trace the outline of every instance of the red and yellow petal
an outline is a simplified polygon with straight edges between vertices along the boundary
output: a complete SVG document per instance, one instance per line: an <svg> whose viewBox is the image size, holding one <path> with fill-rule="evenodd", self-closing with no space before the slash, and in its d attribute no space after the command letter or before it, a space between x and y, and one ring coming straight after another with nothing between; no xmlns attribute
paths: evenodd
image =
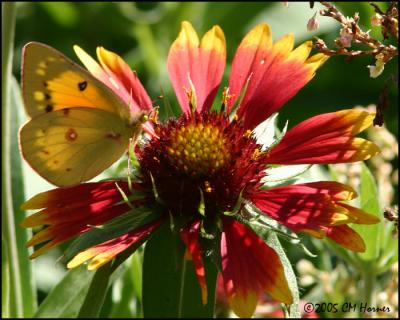
<svg viewBox="0 0 400 320"><path fill-rule="evenodd" d="M294 231L299 231L305 229L314 230L318 230L326 226L331 226L343 224L356 221L356 219L350 215L347 209L335 203L335 198L349 198L353 197L352 189L347 186L334 182L317 182L315 183L310 183L284 186L260 191L252 196L251 199L256 206L263 212Z"/></svg>
<svg viewBox="0 0 400 320"><path fill-rule="evenodd" d="M314 164L341 163L365 160L379 153L379 148L373 143L367 140L353 137L371 125L374 117L374 113L350 109L316 116L304 121L290 129L276 147L271 150L266 159L266 163L271 164Z"/></svg>
<svg viewBox="0 0 400 320"><path fill-rule="evenodd" d="M361 252L359 253L365 252L366 249L364 241L359 234L347 225L343 225L339 226L336 226L328 229L326 233L327 237L328 237L337 243L345 248L355 252Z"/></svg>
<svg viewBox="0 0 400 320"><path fill-rule="evenodd" d="M196 274L199 284L201 290L202 304L205 305L207 304L207 285L205 277L205 270L202 259L199 241L199 235L200 221L195 221L193 224L188 226L181 230L180 235L187 248L190 253L192 259Z"/></svg>
<svg viewBox="0 0 400 320"><path fill-rule="evenodd" d="M31 209L44 209L36 213L27 217L21 222L21 226L26 227L33 227L45 224L51 225L87 219L99 215L111 207L115 208L119 207L123 210L127 206L123 202L123 198L121 192L118 187L126 194L130 193L128 185L125 181L107 181L109 182L87 183L70 187L58 188L38 194L21 205L21 208L26 210Z"/></svg>
<svg viewBox="0 0 400 320"><path fill-rule="evenodd" d="M224 218L223 223L223 230L221 240L222 274L225 290L230 305L233 311L240 317L251 317L256 307L258 299L263 292L267 292L271 297L286 304L292 304L292 295L289 288L284 274L284 270L279 258L275 251L268 246L252 231L235 220L228 218Z"/></svg>
<svg viewBox="0 0 400 320"><path fill-rule="evenodd" d="M130 68L122 58L116 54L101 47L97 47L97 55L101 65L100 65L82 49L76 45L74 47L75 53L90 73L95 77L106 85L120 97L130 108L132 112L137 112L140 110L150 110L152 107L152 102L137 76Z"/></svg>
<svg viewBox="0 0 400 320"><path fill-rule="evenodd" d="M148 110L152 109L152 102L146 91L138 78L136 73L132 71L126 62L118 55L101 47L97 47L97 52L98 60L111 79L115 79L117 82L117 88L122 92L125 97L124 101L128 104L133 112L137 112L141 110Z"/></svg>
<svg viewBox="0 0 400 320"><path fill-rule="evenodd" d="M355 220L353 223L358 224L375 224L380 222L380 219L376 216L368 213L358 208L342 203L338 204L347 209L349 213Z"/></svg>
<svg viewBox="0 0 400 320"><path fill-rule="evenodd" d="M312 47L312 42L308 41L292 51L294 40L292 34L288 34L273 44L270 29L267 24L260 24L251 30L242 41L234 57L229 83L229 92L232 97L228 102L228 110L231 110L236 101L242 96L237 113L239 118L243 118L245 127L249 129L253 129L277 110L291 98L314 76L315 72L327 59L327 55L319 54L308 58Z"/></svg>
<svg viewBox="0 0 400 320"><path fill-rule="evenodd" d="M21 226L26 227L47 226L37 233L28 241L27 246L31 246L46 242L46 244L32 254L30 258L34 258L65 241L90 229L90 226L103 224L110 220L131 210L130 206L125 202L121 193L118 187L129 196L129 189L128 184L124 181L107 181L109 182L87 183L75 186L55 189L41 193L32 198L22 205L22 209L43 209L36 213L27 217L21 222Z"/></svg>
<svg viewBox="0 0 400 320"><path fill-rule="evenodd" d="M126 193L130 192L126 181L118 180L114 181L109 181L86 183L81 184L70 187L61 187L40 193L36 195L21 205L21 209L28 210L35 209L68 207L76 205L90 204L94 200L98 201L111 198L117 195L122 195L116 186L118 184L119 188ZM133 186L134 190L139 188L139 184L134 184Z"/></svg>
<svg viewBox="0 0 400 320"><path fill-rule="evenodd" d="M347 226L348 223L361 224L374 224L380 222L377 217L362 210L341 202L355 198L356 194L351 187L335 182L324 181L309 183L283 186L266 190L261 190L257 193L252 195L251 200L263 213L268 215L287 227L296 232L304 232L316 238L320 239L328 237L350 250L361 252L364 247L362 238L353 230Z"/></svg>
<svg viewBox="0 0 400 320"><path fill-rule="evenodd" d="M196 32L188 21L184 21L178 37L171 46L168 57L167 65L170 77L177 97L182 109L185 113L189 113L191 108L189 102L188 91L195 95L196 108L197 112L210 109L220 84L225 66L226 54L226 49L225 38L223 32L219 26L215 26L205 34L200 43Z"/></svg>
<svg viewBox="0 0 400 320"><path fill-rule="evenodd" d="M89 260L91 260L88 266L88 270L94 270L102 266L112 260L117 255L125 250L132 245L138 242L148 236L158 227L159 227L163 220L156 220L128 233L114 239L110 240L81 252L74 257L67 265L68 268L74 268Z"/></svg>

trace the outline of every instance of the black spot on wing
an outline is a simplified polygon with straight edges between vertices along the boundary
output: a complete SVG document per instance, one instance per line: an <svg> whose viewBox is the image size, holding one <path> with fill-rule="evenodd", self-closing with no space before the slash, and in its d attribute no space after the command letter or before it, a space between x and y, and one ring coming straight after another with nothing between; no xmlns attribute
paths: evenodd
<svg viewBox="0 0 400 320"><path fill-rule="evenodd" d="M53 105L49 104L48 104L45 109L46 112L48 113L52 111L53 111Z"/></svg>
<svg viewBox="0 0 400 320"><path fill-rule="evenodd" d="M87 81L83 81L78 83L78 87L80 91L84 91L87 87L87 83L88 85Z"/></svg>

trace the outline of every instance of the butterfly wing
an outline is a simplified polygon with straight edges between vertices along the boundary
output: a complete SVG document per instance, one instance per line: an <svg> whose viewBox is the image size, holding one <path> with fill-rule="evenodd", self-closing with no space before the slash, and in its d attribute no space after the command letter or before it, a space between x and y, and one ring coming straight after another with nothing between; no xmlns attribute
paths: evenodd
<svg viewBox="0 0 400 320"><path fill-rule="evenodd" d="M90 73L73 62L60 52L46 45L36 42L30 42L23 48L22 77L22 82L23 96L27 113L32 117L66 108L84 107L104 110L118 115L122 118L129 122L130 116L128 108L121 99L104 84L91 75Z"/></svg>
<svg viewBox="0 0 400 320"><path fill-rule="evenodd" d="M32 168L48 181L58 186L68 186L89 180L103 171L120 158L126 149L130 138L137 132L137 126L130 126L124 123L118 115L100 109L76 107L67 109L57 110L39 115L25 124L20 131L20 143L22 154Z"/></svg>

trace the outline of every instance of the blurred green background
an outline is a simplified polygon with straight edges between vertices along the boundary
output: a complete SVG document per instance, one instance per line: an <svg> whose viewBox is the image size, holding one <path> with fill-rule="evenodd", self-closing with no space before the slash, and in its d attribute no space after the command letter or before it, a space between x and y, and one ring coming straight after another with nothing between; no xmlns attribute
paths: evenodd
<svg viewBox="0 0 400 320"><path fill-rule="evenodd" d="M175 109L179 109L166 70L166 59L169 47L178 34L182 20L189 20L201 36L215 24L220 25L224 31L227 42L227 65L222 86L226 85L233 56L238 45L245 34L258 23L263 22L269 23L275 40L289 32L294 32L297 45L316 36L324 39L328 46L333 47L333 40L339 35L340 25L333 19L317 16L320 23L320 29L310 32L306 28L308 19L322 7L317 2L312 10L308 2L290 3L288 8L281 1L268 3L256 2L188 2L184 3L172 2L142 2L138 3L124 2L81 2L77 3L65 2L46 2L18 3L13 66L13 72L19 81L22 48L27 42L38 41L50 45L77 61L72 46L76 43L94 57L97 45L120 54L138 74L152 99L156 99L161 93L161 87ZM338 56L329 59L317 73L314 79L280 110L280 124L289 119L289 128L303 120L317 114L360 106L366 106L376 103L384 85L385 79L392 73L397 74L398 60L394 59L386 64L383 74L375 79L370 78L367 66L376 63L372 57L359 57L346 64L344 57ZM53 249L53 252L35 261L35 274L38 284L40 302L64 273L64 268L54 262L61 252ZM357 12L361 14L360 26L365 30L371 29L371 35L382 40L378 27L372 27L369 22L374 9L366 2L339 2L335 3L346 15L350 16ZM397 135L398 127L398 91L395 85L391 83L389 91L389 105L384 115L386 125L390 132ZM26 182L26 197L51 188L25 166L25 174L32 178ZM289 252L294 263L304 254L300 252ZM390 161L394 172L397 168L397 156ZM380 3L381 8L385 9L388 3ZM52 267L52 272L48 272L49 263ZM162 106L163 101L155 101Z"/></svg>

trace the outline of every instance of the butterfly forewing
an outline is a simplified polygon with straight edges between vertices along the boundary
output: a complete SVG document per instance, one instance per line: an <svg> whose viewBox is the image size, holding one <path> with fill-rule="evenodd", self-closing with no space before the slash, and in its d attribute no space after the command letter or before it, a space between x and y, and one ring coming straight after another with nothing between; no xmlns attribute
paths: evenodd
<svg viewBox="0 0 400 320"><path fill-rule="evenodd" d="M38 116L24 125L20 132L20 142L23 155L34 170L51 183L60 186L67 186L90 180L119 159L126 149L134 128L123 123L118 116L106 111L86 108L72 108L70 109L58 110Z"/></svg>
<svg viewBox="0 0 400 320"><path fill-rule="evenodd" d="M129 122L129 110L119 97L112 92L108 87L98 80L85 70L58 51L46 45L35 42L30 42L23 48L22 79L22 84L24 101L26 110L29 116L33 117L43 114L66 108L83 107L99 109L118 114Z"/></svg>

